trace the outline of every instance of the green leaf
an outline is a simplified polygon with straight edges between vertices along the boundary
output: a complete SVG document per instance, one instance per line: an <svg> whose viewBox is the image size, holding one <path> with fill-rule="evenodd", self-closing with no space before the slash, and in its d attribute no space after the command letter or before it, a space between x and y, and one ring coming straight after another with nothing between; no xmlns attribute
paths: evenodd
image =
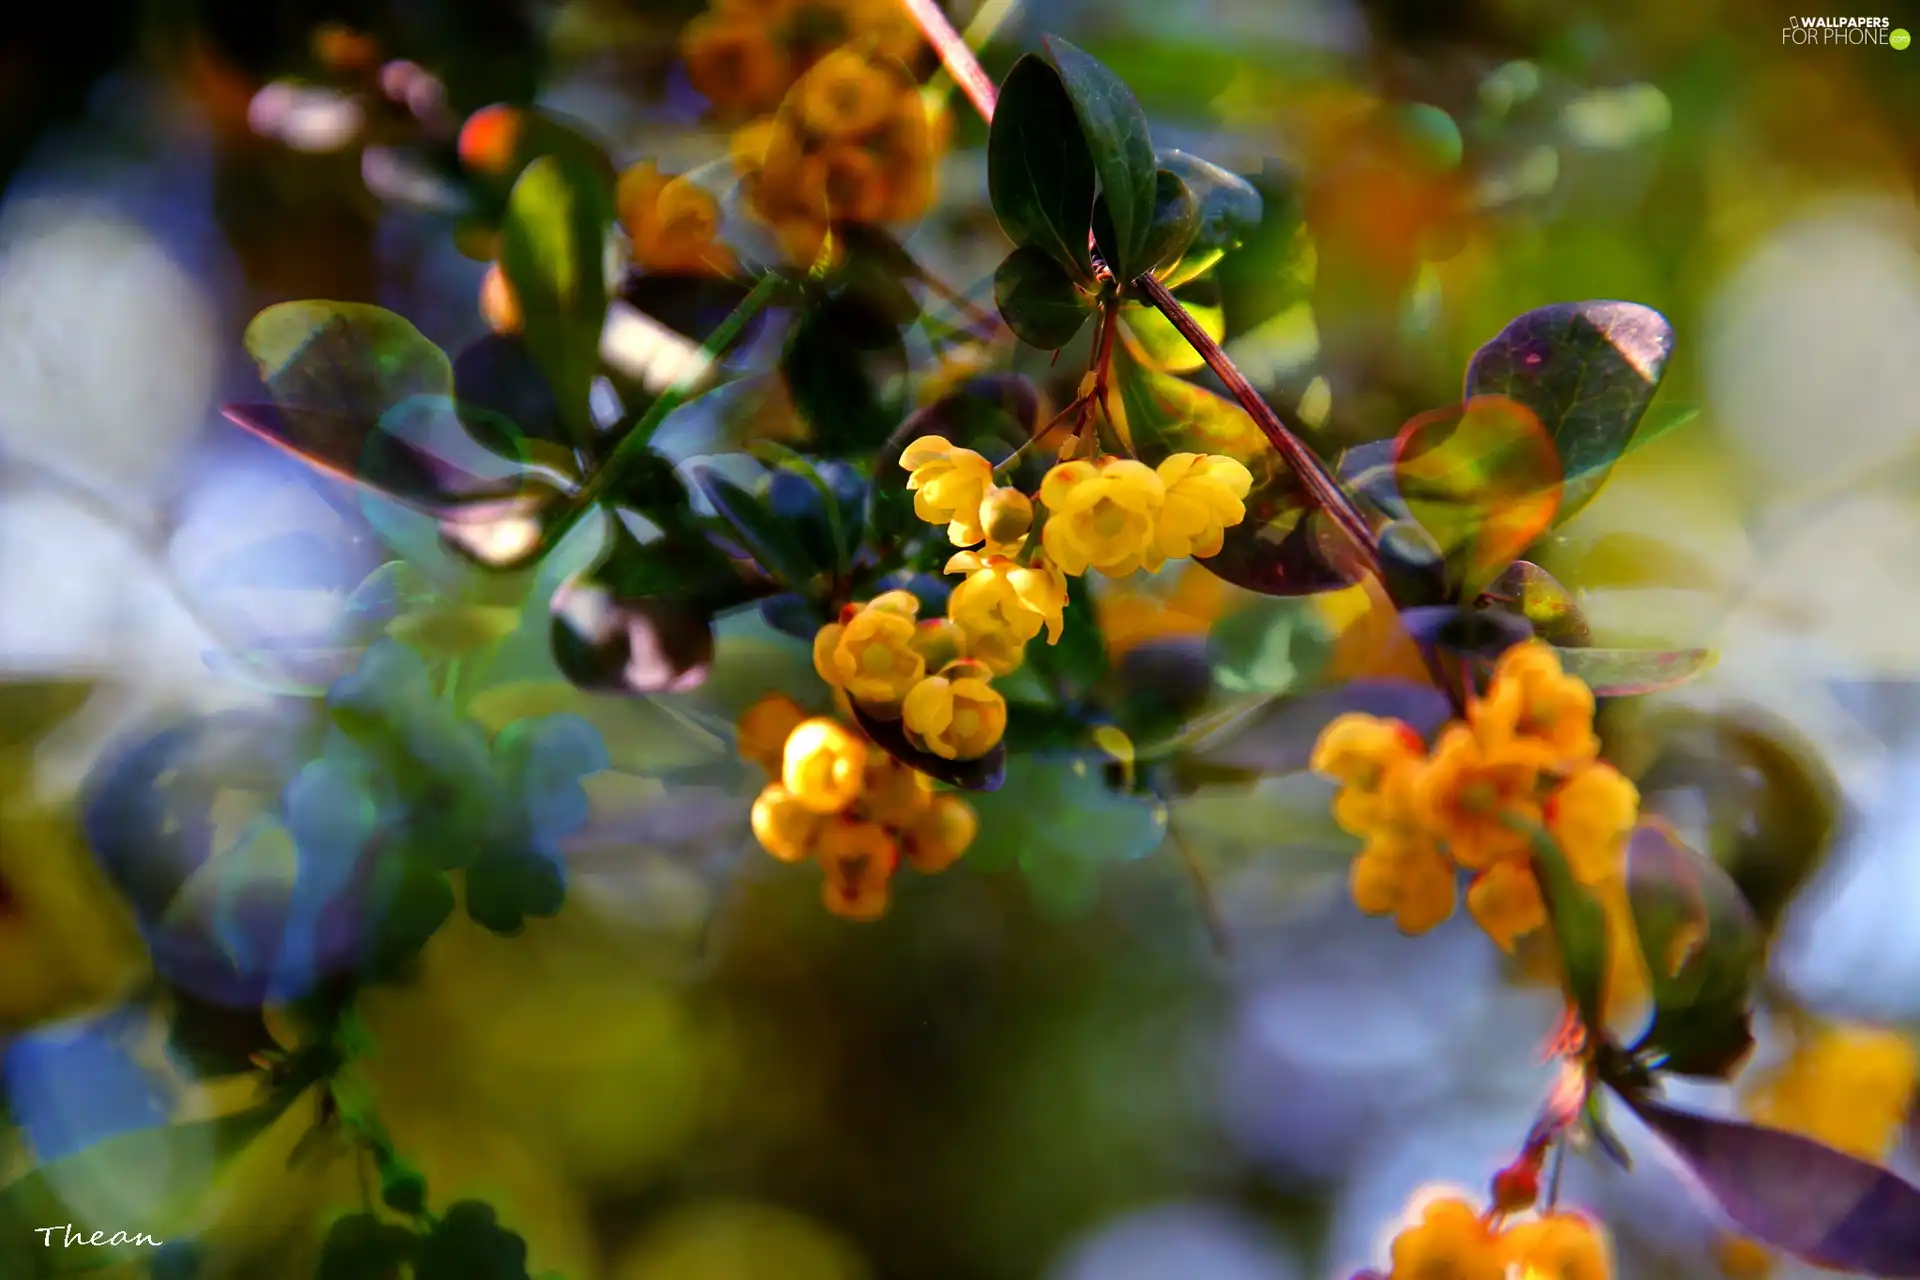
<svg viewBox="0 0 1920 1280"><path fill-rule="evenodd" d="M1487 589L1489 594L1500 598L1504 606L1519 613L1532 624L1536 635L1552 644L1582 649L1590 643L1590 632L1586 619L1571 595L1561 583L1540 566L1529 561L1519 560L1510 565Z"/></svg>
<svg viewBox="0 0 1920 1280"><path fill-rule="evenodd" d="M1635 828L1628 850L1628 893L1640 945L1650 978L1654 1017L1638 1046L1662 1055L1661 1069L1680 1075L1726 1078L1738 1068L1754 1045L1750 1025L1753 990L1765 959L1764 937L1742 893L1718 863L1684 845L1670 826L1658 819L1645 819Z"/></svg>
<svg viewBox="0 0 1920 1280"><path fill-rule="evenodd" d="M527 1280L527 1246L522 1236L499 1225L494 1209L483 1202L463 1201L449 1208L420 1249L415 1280Z"/></svg>
<svg viewBox="0 0 1920 1280"><path fill-rule="evenodd" d="M1130 305L1122 308L1121 337L1129 356L1151 371L1166 374L1192 374L1204 366L1204 360L1163 314L1150 306ZM1217 342L1225 338L1225 315L1223 307L1215 300L1203 302L1191 297L1180 297L1183 306L1205 332Z"/></svg>
<svg viewBox="0 0 1920 1280"><path fill-rule="evenodd" d="M608 303L604 268L608 230L613 218L612 195L603 178L591 166L550 154L528 165L512 188L501 232L500 264L521 306L525 344L549 383L559 414L576 444L586 444L595 432L588 396L599 367L599 345Z"/></svg>
<svg viewBox="0 0 1920 1280"><path fill-rule="evenodd" d="M1088 752L1025 756L999 792L968 798L979 818L979 834L966 856L967 864L988 872L1018 867L1027 876L1036 907L1051 917L1071 917L1090 909L1097 891L1097 872L1107 864L1136 860L1155 852L1166 835L1167 811L1158 799L1118 793L1105 783L1106 756Z"/></svg>
<svg viewBox="0 0 1920 1280"><path fill-rule="evenodd" d="M408 850L387 850L376 863L369 892L374 915L369 961L370 970L381 975L392 974L414 959L454 912L455 897L446 877L436 865ZM439 848L440 860L457 865L474 851L463 843L459 848Z"/></svg>
<svg viewBox="0 0 1920 1280"><path fill-rule="evenodd" d="M1555 522L1564 522L1590 501L1629 442L1664 376L1673 345L1673 330L1660 313L1639 304L1612 301L1556 304L1530 311L1512 321L1474 356L1466 373L1466 397L1494 394L1508 397L1529 408L1547 432L1559 454L1566 482Z"/></svg>
<svg viewBox="0 0 1920 1280"><path fill-rule="evenodd" d="M1218 684L1228 692L1279 694L1314 684L1330 652L1329 638L1317 606L1298 598L1281 598L1259 601L1220 620L1210 631L1206 641Z"/></svg>
<svg viewBox="0 0 1920 1280"><path fill-rule="evenodd" d="M1150 271L1176 263L1186 252L1198 231L1199 208L1194 196L1178 174L1163 168L1157 171L1153 216L1142 251L1143 270Z"/></svg>
<svg viewBox="0 0 1920 1280"><path fill-rule="evenodd" d="M563 714L579 716L595 726L608 750L609 767L615 771L646 776L659 776L729 758L728 744L704 732L650 699L610 699L591 696L562 681L540 680L500 685L476 694L467 707L468 714L494 735L522 720L536 720Z"/></svg>
<svg viewBox="0 0 1920 1280"><path fill-rule="evenodd" d="M812 557L789 527L776 516L762 496L733 482L714 467L696 463L688 465L687 478L709 501L733 538L782 586L806 594L827 568Z"/></svg>
<svg viewBox="0 0 1920 1280"><path fill-rule="evenodd" d="M1026 650L1026 664L1053 689L1064 691L1070 697L1084 696L1107 675L1109 659L1104 634L1100 628L1089 585L1084 577L1068 579L1068 602L1058 643L1048 644L1044 634L1029 643Z"/></svg>
<svg viewBox="0 0 1920 1280"><path fill-rule="evenodd" d="M455 605L438 606L402 615L389 624L385 633L428 657L455 659L503 639L520 624L520 611L509 606Z"/></svg>
<svg viewBox="0 0 1920 1280"><path fill-rule="evenodd" d="M809 425L814 450L835 457L865 457L883 440L898 420L897 407L881 396L879 387L907 364L899 329L885 314L875 313L856 299L842 297L805 310L792 328L781 356L780 373L800 417Z"/></svg>
<svg viewBox="0 0 1920 1280"><path fill-rule="evenodd" d="M427 1201L427 1183L423 1174L388 1148L383 1147L375 1153L381 1184L382 1201L396 1212L411 1216L417 1216L425 1213Z"/></svg>
<svg viewBox="0 0 1920 1280"><path fill-rule="evenodd" d="M199 1203L228 1161L271 1124L280 1112L277 1107L261 1107L200 1122L151 1128L120 1134L53 1163L41 1165L0 1188L0 1274L11 1280L29 1280L78 1274L151 1255L151 1245L131 1245L127 1238L142 1231L151 1240L169 1242L182 1233ZM88 1240L100 1232L101 1246L43 1246L37 1229L64 1224ZM117 1208L112 1217L101 1221L96 1215L107 1204ZM118 1232L123 1237L118 1244L109 1243Z"/></svg>
<svg viewBox="0 0 1920 1280"><path fill-rule="evenodd" d="M1574 876L1558 843L1543 829L1536 829L1533 838L1533 869L1541 888L1563 964L1568 993L1585 1026L1597 1033L1604 1028L1604 996L1609 963L1609 933L1604 907Z"/></svg>
<svg viewBox="0 0 1920 1280"><path fill-rule="evenodd" d="M418 1243L413 1233L400 1225L384 1222L371 1213L359 1213L340 1218L331 1227L325 1240L314 1280L380 1280L399 1273L398 1268L411 1258Z"/></svg>
<svg viewBox="0 0 1920 1280"><path fill-rule="evenodd" d="M993 283L995 302L1009 326L1024 343L1045 350L1055 350L1065 346L1078 334L1093 311L1093 301L1048 254L1032 245L1014 250L997 268Z"/></svg>
<svg viewBox="0 0 1920 1280"><path fill-rule="evenodd" d="M538 850L513 847L482 850L466 873L466 904L468 915L476 923L501 936L516 936L523 928L527 917L547 918L557 914L564 904L566 889L565 872L556 859Z"/></svg>
<svg viewBox="0 0 1920 1280"><path fill-rule="evenodd" d="M1561 464L1553 443L1530 408L1504 396L1490 394L1417 416L1404 425L1393 447L1393 477L1399 499L1441 547L1463 599L1471 599L1496 578L1550 526L1559 503Z"/></svg>
<svg viewBox="0 0 1920 1280"><path fill-rule="evenodd" d="M1037 55L1020 57L1001 86L988 141L988 189L994 212L1009 239L1018 247L1032 246L1047 254L1081 284L1091 288L1094 280L1088 243L1095 187L1094 158L1077 122L1076 108L1058 73Z"/></svg>
<svg viewBox="0 0 1920 1280"><path fill-rule="evenodd" d="M1159 159L1163 169L1180 177L1196 203L1196 222L1194 234L1166 282L1169 288L1211 267L1225 253L1240 246L1257 231L1263 216L1263 202L1257 189L1242 177L1201 158L1176 149L1161 153Z"/></svg>
<svg viewBox="0 0 1920 1280"><path fill-rule="evenodd" d="M1149 268L1147 251L1154 224L1158 167L1145 114L1131 90L1096 59L1065 40L1050 35L1042 40L1071 104L1100 183L1114 235L1113 251L1119 260L1107 264L1119 280L1128 281Z"/></svg>
<svg viewBox="0 0 1920 1280"><path fill-rule="evenodd" d="M1564 670L1586 682L1598 696L1630 696L1660 691L1679 686L1712 666L1714 657L1708 649L1662 650L1562 648L1558 653Z"/></svg>

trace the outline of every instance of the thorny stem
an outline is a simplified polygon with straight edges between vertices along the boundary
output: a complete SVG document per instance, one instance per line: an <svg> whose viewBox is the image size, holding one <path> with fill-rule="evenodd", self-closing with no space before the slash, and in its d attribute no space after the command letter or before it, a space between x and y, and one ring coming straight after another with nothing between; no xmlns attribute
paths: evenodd
<svg viewBox="0 0 1920 1280"><path fill-rule="evenodd" d="M782 286L782 279L773 272L762 276L749 293L712 332L702 346L703 361L671 387L663 391L631 429L627 431L604 462L587 477L547 535L549 543L555 543L603 498L607 490L650 447L652 434L661 421L687 399L722 351L732 344L751 321L765 308Z"/></svg>

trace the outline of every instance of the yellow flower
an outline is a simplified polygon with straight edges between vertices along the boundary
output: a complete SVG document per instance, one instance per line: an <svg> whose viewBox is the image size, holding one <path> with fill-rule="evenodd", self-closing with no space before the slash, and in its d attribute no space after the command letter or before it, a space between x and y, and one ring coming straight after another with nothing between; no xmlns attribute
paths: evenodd
<svg viewBox="0 0 1920 1280"><path fill-rule="evenodd" d="M1503 951L1511 953L1518 938L1545 926L1548 918L1538 883L1527 860L1514 858L1500 860L1479 873L1470 884L1467 895L1467 910Z"/></svg>
<svg viewBox="0 0 1920 1280"><path fill-rule="evenodd" d="M799 801L780 784L775 783L763 788L753 804L750 814L751 829L763 848L775 858L789 862L801 861L811 853L825 817L810 806Z"/></svg>
<svg viewBox="0 0 1920 1280"><path fill-rule="evenodd" d="M1508 1228L1501 1240L1509 1262L1519 1270L1520 1280L1610 1280L1612 1269L1606 1236L1594 1222L1580 1214L1553 1211L1536 1220L1520 1223Z"/></svg>
<svg viewBox="0 0 1920 1280"><path fill-rule="evenodd" d="M1242 463L1228 456L1182 453L1172 455L1159 464L1156 472L1165 489L1165 503L1158 516L1156 534L1159 553L1167 559L1214 556L1222 550L1224 530L1245 520L1244 501L1252 485L1252 475Z"/></svg>
<svg viewBox="0 0 1920 1280"><path fill-rule="evenodd" d="M1592 727L1595 703L1591 689L1579 679L1565 674L1554 647L1536 639L1509 648L1498 661L1485 698L1474 699L1468 709L1469 721L1489 750L1505 755L1526 755L1542 768L1569 771L1596 758L1599 743Z"/></svg>
<svg viewBox="0 0 1920 1280"><path fill-rule="evenodd" d="M820 814L841 812L858 798L863 787L868 745L839 723L828 717L814 717L797 726L786 741L781 780L787 792L800 803Z"/></svg>
<svg viewBox="0 0 1920 1280"><path fill-rule="evenodd" d="M684 178L664 176L653 161L645 161L623 172L616 187L616 214L632 245L635 262L644 269L664 272L733 271L732 253L714 242L720 226L720 208L713 196Z"/></svg>
<svg viewBox="0 0 1920 1280"><path fill-rule="evenodd" d="M928 777L881 750L869 751L863 790L857 809L859 816L890 826L899 827L912 821L928 809L933 799L932 782Z"/></svg>
<svg viewBox="0 0 1920 1280"><path fill-rule="evenodd" d="M800 121L811 133L826 139L840 139L867 133L885 122L900 105L900 92L892 76L882 67L848 46L828 54L803 77L795 94Z"/></svg>
<svg viewBox="0 0 1920 1280"><path fill-rule="evenodd" d="M786 52L772 41L769 31L751 21L708 14L687 25L681 46L690 82L721 113L748 113L770 110L778 104L791 78Z"/></svg>
<svg viewBox="0 0 1920 1280"><path fill-rule="evenodd" d="M934 797L931 805L916 816L901 832L901 850L904 861L916 871L925 874L937 874L956 862L973 841L978 831L978 819L971 806L958 796L942 794Z"/></svg>
<svg viewBox="0 0 1920 1280"><path fill-rule="evenodd" d="M1321 731L1310 760L1312 771L1341 785L1334 803L1334 816L1343 829L1357 835L1369 835L1404 816L1406 789L1414 769L1424 756L1424 746L1415 730L1401 721L1348 712L1335 718Z"/></svg>
<svg viewBox="0 0 1920 1280"><path fill-rule="evenodd" d="M1547 800L1545 812L1547 828L1558 843L1575 877L1591 887L1625 874L1626 842L1638 819L1638 794L1634 785L1610 765L1595 762L1580 769L1559 786Z"/></svg>
<svg viewBox="0 0 1920 1280"><path fill-rule="evenodd" d="M958 448L943 438L929 435L913 441L901 454L900 465L909 472L908 489L914 493L915 509L920 519L932 524L947 523L950 543L964 548L984 541L980 505L992 485L992 465L983 457L970 449Z"/></svg>
<svg viewBox="0 0 1920 1280"><path fill-rule="evenodd" d="M1391 1246L1392 1267L1391 1280L1503 1280L1507 1267L1499 1241L1481 1215L1459 1198L1447 1198L1428 1203L1419 1222L1396 1235Z"/></svg>
<svg viewBox="0 0 1920 1280"><path fill-rule="evenodd" d="M981 523L987 542L994 546L1012 546L1021 544L1031 527L1034 516L1033 500L1016 488L995 487L988 491L981 503Z"/></svg>
<svg viewBox="0 0 1920 1280"><path fill-rule="evenodd" d="M1049 643L1057 643L1063 624L1067 595L1065 577L1044 561L1025 567L1006 557L961 550L948 560L945 572L969 575L950 593L948 617L961 627L967 638L969 655L981 661L994 675L1006 674L1020 665L1025 645L1045 627Z"/></svg>
<svg viewBox="0 0 1920 1280"><path fill-rule="evenodd" d="M844 918L862 921L878 919L887 910L891 878L899 857L894 838L878 823L838 818L825 823L817 844L817 856L824 870L822 901L829 911Z"/></svg>
<svg viewBox="0 0 1920 1280"><path fill-rule="evenodd" d="M1041 499L1049 514L1041 533L1047 556L1067 574L1077 576L1092 568L1110 577L1123 577L1143 568L1156 570L1164 560L1156 538L1156 525L1166 501L1166 487L1157 473L1136 460L1105 458L1098 462L1082 460L1062 463L1052 468L1042 482Z"/></svg>
<svg viewBox="0 0 1920 1280"><path fill-rule="evenodd" d="M915 646L916 626L913 614L884 600L876 600L853 609L843 622L829 624L816 633L814 648L815 669L826 682L846 690L857 702L883 705L898 704L925 675L925 660ZM904 596L917 611L917 601L906 592L887 594Z"/></svg>
<svg viewBox="0 0 1920 1280"><path fill-rule="evenodd" d="M975 667L960 662L916 685L905 701L902 713L908 738L917 748L951 760L979 759L999 743L1006 729L1007 709L1004 699Z"/></svg>
<svg viewBox="0 0 1920 1280"><path fill-rule="evenodd" d="M1772 1256L1765 1246L1744 1237L1731 1236L1723 1238L1716 1249L1721 1274L1729 1280L1764 1280L1773 1273Z"/></svg>
<svg viewBox="0 0 1920 1280"><path fill-rule="evenodd" d="M733 132L729 141L729 156L737 172L743 176L757 172L765 163L768 152L779 130L778 117L766 116L742 126Z"/></svg>
<svg viewBox="0 0 1920 1280"><path fill-rule="evenodd" d="M1413 801L1423 824L1446 841L1453 860L1470 869L1484 869L1501 858L1525 856L1530 850L1530 834L1524 829L1517 830L1509 823L1537 824L1541 813L1533 795L1538 771L1530 760L1489 753L1466 724L1455 721L1442 732L1427 766L1413 783Z"/></svg>
<svg viewBox="0 0 1920 1280"><path fill-rule="evenodd" d="M1456 874L1451 864L1430 839L1416 834L1408 837L1386 836L1369 841L1350 867L1349 889L1357 908L1370 916L1393 916L1402 933L1417 935L1428 931L1448 919L1454 911L1457 893Z"/></svg>
<svg viewBox="0 0 1920 1280"><path fill-rule="evenodd" d="M1742 1098L1747 1115L1758 1123L1798 1133L1863 1159L1883 1161L1898 1144L1902 1128L1913 1107L1920 1057L1911 1038L1895 1031L1863 1025L1826 1026L1802 1042L1785 1063L1757 1079Z"/></svg>
<svg viewBox="0 0 1920 1280"><path fill-rule="evenodd" d="M777 774L781 768L785 743L792 730L807 718L805 711L791 698L777 692L769 692L754 702L741 716L736 731L737 751L742 759L759 765L770 774Z"/></svg>

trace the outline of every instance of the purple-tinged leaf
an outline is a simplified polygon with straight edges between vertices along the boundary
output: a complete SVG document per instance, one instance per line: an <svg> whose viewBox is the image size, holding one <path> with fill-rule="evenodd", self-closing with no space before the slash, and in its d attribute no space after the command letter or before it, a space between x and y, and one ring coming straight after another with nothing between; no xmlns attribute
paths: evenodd
<svg viewBox="0 0 1920 1280"><path fill-rule="evenodd" d="M1271 776L1299 773L1308 768L1314 745L1324 727L1339 715L1353 712L1397 719L1408 724L1426 740L1453 716L1452 707L1445 694L1434 688L1401 680L1358 680L1340 686L1271 701L1260 710L1237 722L1217 740L1201 744L1192 754L1204 765L1247 770Z"/></svg>
<svg viewBox="0 0 1920 1280"><path fill-rule="evenodd" d="M1598 697L1630 696L1655 692L1679 686L1709 668L1713 662L1713 654L1708 649L1661 650L1562 648L1559 654L1564 671L1586 682Z"/></svg>
<svg viewBox="0 0 1920 1280"><path fill-rule="evenodd" d="M1796 1134L1676 1109L1645 1097L1625 1096L1629 1105L1678 1157L1696 1184L1744 1234L1818 1267L1893 1280L1920 1278L1920 1189L1889 1171Z"/></svg>
<svg viewBox="0 0 1920 1280"><path fill-rule="evenodd" d="M1555 645L1571 648L1585 648L1590 644L1591 634L1587 621L1570 594L1562 584L1544 569L1530 561L1520 560L1510 565L1487 589L1487 595L1526 618L1532 625L1537 636Z"/></svg>
<svg viewBox="0 0 1920 1280"><path fill-rule="evenodd" d="M1639 304L1614 301L1589 301L1546 306L1517 316L1478 352L1468 366L1465 396L1502 395L1528 407L1545 429L1558 452L1565 480L1555 520L1563 523L1593 498L1614 462L1626 448L1664 376L1673 345L1673 329L1659 313Z"/></svg>
<svg viewBox="0 0 1920 1280"><path fill-rule="evenodd" d="M985 755L971 760L951 760L916 748L908 741L902 723L897 720L882 720L868 713L855 704L853 710L856 724L869 739L899 761L936 780L966 791L989 792L998 790L1004 782L1007 752L1004 743L997 744Z"/></svg>

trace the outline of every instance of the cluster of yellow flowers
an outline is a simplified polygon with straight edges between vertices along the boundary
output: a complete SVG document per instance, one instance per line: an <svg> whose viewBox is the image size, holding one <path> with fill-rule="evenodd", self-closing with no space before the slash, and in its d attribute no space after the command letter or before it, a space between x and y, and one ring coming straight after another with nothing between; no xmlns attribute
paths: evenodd
<svg viewBox="0 0 1920 1280"><path fill-rule="evenodd" d="M760 765L771 778L751 809L751 827L760 844L774 857L788 863L814 858L824 870L822 898L829 911L852 920L874 920L886 913L892 878L901 862L923 874L939 873L961 857L977 831L977 816L961 797L936 790L929 778L900 762L833 717L810 717L788 697L769 693L747 710L738 725L738 751L743 758Z"/></svg>
<svg viewBox="0 0 1920 1280"><path fill-rule="evenodd" d="M1625 905L1625 843L1638 818L1638 793L1630 781L1597 757L1593 693L1582 681L1564 673L1554 648L1532 640L1507 650L1497 664L1485 696L1470 699L1466 718L1442 729L1429 755L1418 735L1403 722L1359 714L1342 715L1323 729L1312 756L1312 769L1340 784L1333 815L1343 828L1365 840L1350 874L1354 902L1368 914L1392 915L1405 933L1423 933L1449 917L1455 908L1458 869L1472 872L1467 908L1498 945L1511 951L1516 940L1547 923L1544 901L1530 864L1534 837L1543 828L1558 844L1574 876L1606 903Z"/></svg>
<svg viewBox="0 0 1920 1280"><path fill-rule="evenodd" d="M1391 1246L1392 1267L1384 1280L1505 1280L1514 1273L1526 1280L1609 1280L1612 1270L1609 1245L1603 1230L1585 1215L1554 1210L1509 1224L1498 1210L1483 1214L1459 1197L1445 1197L1426 1203L1417 1221L1396 1235Z"/></svg>
<svg viewBox="0 0 1920 1280"><path fill-rule="evenodd" d="M686 27L681 47L691 81L723 119L742 121L729 147L755 213L776 231L789 258L810 266L833 222L887 223L917 218L931 202L933 164L950 126L944 107L933 107L900 65L920 47L920 33L905 8L894 0L715 0L714 8Z"/></svg>

